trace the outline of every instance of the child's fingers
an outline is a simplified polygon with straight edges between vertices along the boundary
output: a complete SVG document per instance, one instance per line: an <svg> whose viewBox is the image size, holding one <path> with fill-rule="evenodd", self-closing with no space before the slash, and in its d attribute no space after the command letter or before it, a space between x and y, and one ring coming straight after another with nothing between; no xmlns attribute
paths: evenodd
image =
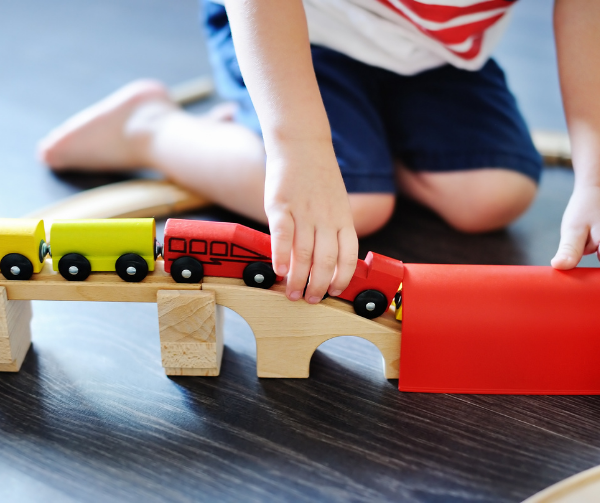
<svg viewBox="0 0 600 503"><path fill-rule="evenodd" d="M313 258L314 240L314 227L310 226L306 226L296 225L292 250L292 255L290 267L290 272L288 273L286 295L291 300L297 300L301 298L304 290L311 267Z"/></svg>
<svg viewBox="0 0 600 503"><path fill-rule="evenodd" d="M271 236L272 259L274 271L280 276L285 276L290 269L290 264L294 235L294 221L291 215L286 212L279 212L269 216L269 224Z"/></svg>
<svg viewBox="0 0 600 503"><path fill-rule="evenodd" d="M561 240L557 252L551 261L551 265L557 269L565 270L573 268L578 264L583 254L588 237L589 232L587 228L565 228L561 233Z"/></svg>
<svg viewBox="0 0 600 503"><path fill-rule="evenodd" d="M313 262L310 274L310 282L307 288L305 299L310 303L318 303L327 291L336 268L338 253L338 242L336 230L332 228L330 229L319 229L315 234L315 241L313 258Z"/></svg>
<svg viewBox="0 0 600 503"><path fill-rule="evenodd" d="M334 276L329 289L329 294L333 296L338 296L344 291L350 282L355 272L358 256L358 241L356 233L353 227L347 227L339 231L338 236L339 247L337 264Z"/></svg>

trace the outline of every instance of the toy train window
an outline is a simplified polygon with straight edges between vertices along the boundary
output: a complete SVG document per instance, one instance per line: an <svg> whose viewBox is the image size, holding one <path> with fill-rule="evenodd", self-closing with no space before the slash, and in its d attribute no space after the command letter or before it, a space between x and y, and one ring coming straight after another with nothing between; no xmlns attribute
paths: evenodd
<svg viewBox="0 0 600 503"><path fill-rule="evenodd" d="M207 252L207 242L204 240L203 240L194 239L190 240L190 253L195 254L206 254Z"/></svg>
<svg viewBox="0 0 600 503"><path fill-rule="evenodd" d="M232 257L241 258L264 259L270 259L267 257L251 250L238 245L232 244L231 255Z"/></svg>
<svg viewBox="0 0 600 503"><path fill-rule="evenodd" d="M170 238L169 243L169 251L172 252L184 253L187 251L186 240L181 238Z"/></svg>
<svg viewBox="0 0 600 503"><path fill-rule="evenodd" d="M210 254L216 256L227 256L228 252L228 243L224 242L215 241L210 244Z"/></svg>

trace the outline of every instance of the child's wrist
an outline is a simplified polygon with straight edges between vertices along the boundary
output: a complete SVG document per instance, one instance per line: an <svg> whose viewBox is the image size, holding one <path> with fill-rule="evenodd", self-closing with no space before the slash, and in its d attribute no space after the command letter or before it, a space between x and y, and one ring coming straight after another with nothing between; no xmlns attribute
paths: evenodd
<svg viewBox="0 0 600 503"><path fill-rule="evenodd" d="M284 137L278 136L276 137L264 138L265 149L268 159L272 160L279 159L288 159L291 157L307 159L318 157L322 163L327 157L331 157L335 158L331 136L328 134L323 136L316 135L311 137Z"/></svg>
<svg viewBox="0 0 600 503"><path fill-rule="evenodd" d="M297 130L291 130L263 131L263 138L267 151L272 150L287 150L314 145L315 146L332 144L332 138L329 130L320 132L318 131L301 131Z"/></svg>
<svg viewBox="0 0 600 503"><path fill-rule="evenodd" d="M600 166L590 166L586 169L582 169L582 167L578 167L574 170L575 172L574 189L595 187L596 188L600 188Z"/></svg>

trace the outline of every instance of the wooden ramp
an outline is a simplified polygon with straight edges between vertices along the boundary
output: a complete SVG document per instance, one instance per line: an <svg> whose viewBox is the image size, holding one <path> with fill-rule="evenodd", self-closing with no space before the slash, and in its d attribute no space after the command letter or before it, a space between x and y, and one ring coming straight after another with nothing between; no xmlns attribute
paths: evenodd
<svg viewBox="0 0 600 503"><path fill-rule="evenodd" d="M125 302L157 302L162 361L167 375L207 376L219 374L223 348L222 306L228 307L242 316L253 330L257 346L257 372L259 377L290 378L305 378L309 376L310 359L316 348L325 341L338 336L356 336L371 341L382 352L385 378L399 378L401 323L395 320L391 311L373 321L355 315L350 302L329 298L316 305L311 305L302 300L293 303L285 297L283 284L279 284L268 290L249 288L239 279L206 277L201 284L177 284L164 270L162 261L156 261L156 270L140 283L125 283L115 273L94 273L84 282L69 282L52 269L51 260L47 259L42 272L28 281L9 281L0 276L0 371L18 371L30 345L31 300Z"/></svg>

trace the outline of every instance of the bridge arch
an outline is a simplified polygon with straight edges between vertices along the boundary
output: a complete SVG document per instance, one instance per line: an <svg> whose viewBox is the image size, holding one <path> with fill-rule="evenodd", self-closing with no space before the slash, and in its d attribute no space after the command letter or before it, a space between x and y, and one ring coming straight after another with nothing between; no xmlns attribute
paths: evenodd
<svg viewBox="0 0 600 503"><path fill-rule="evenodd" d="M310 361L315 350L325 341L340 336L354 336L363 338L374 344L381 351L384 361L384 374L386 378L399 378L399 369L401 324L390 316L384 316L375 320L370 320L357 316L350 305L337 299L327 299L315 306L302 301L290 302L281 291L255 289L231 284L212 283L208 277L206 282L202 284L203 291L215 291L216 303L230 308L242 316L250 326L255 336L257 347L257 373L259 377L284 378L305 378L309 376Z"/></svg>

